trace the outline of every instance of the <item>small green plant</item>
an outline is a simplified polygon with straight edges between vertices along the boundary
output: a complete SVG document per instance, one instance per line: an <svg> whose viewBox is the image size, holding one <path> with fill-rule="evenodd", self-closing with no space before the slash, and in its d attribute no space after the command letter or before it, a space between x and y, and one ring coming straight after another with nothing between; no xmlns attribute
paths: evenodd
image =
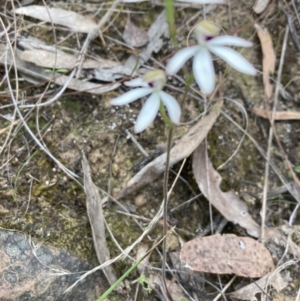
<svg viewBox="0 0 300 301"><path fill-rule="evenodd" d="M143 273L139 278L139 282L143 288L143 289L149 293L151 293L152 289L148 282L148 281L145 275Z"/></svg>
<svg viewBox="0 0 300 301"><path fill-rule="evenodd" d="M297 173L300 173L300 165L294 167L294 171Z"/></svg>

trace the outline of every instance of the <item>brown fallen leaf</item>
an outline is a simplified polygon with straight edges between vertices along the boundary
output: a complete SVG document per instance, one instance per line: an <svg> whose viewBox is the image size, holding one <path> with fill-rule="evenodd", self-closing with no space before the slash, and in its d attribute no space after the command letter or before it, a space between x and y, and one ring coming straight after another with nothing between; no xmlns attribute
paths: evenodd
<svg viewBox="0 0 300 301"><path fill-rule="evenodd" d="M219 173L214 168L206 153L206 144L202 142L194 152L193 159L193 171L197 184L204 195L209 201L227 220L239 225L247 230L250 236L260 237L260 227L252 218L248 212L247 205L237 196L233 190L224 193L220 188L220 186L222 179Z"/></svg>
<svg viewBox="0 0 300 301"><path fill-rule="evenodd" d="M130 19L130 15L128 15L128 16L123 34L123 38L125 42L129 45L133 47L141 47L147 44L148 40L148 36L146 32L145 32L139 28L133 23L132 23Z"/></svg>
<svg viewBox="0 0 300 301"><path fill-rule="evenodd" d="M102 202L100 196L99 191L97 187L93 182L91 176L91 172L89 164L85 155L82 151L82 166L84 177L84 189L86 196L86 202L87 212L89 219L92 231L94 245L98 260L100 265L105 263L106 261L110 260L110 253L108 248L106 239L104 217L102 207ZM112 264L102 269L110 285L113 285L117 280L116 274Z"/></svg>
<svg viewBox="0 0 300 301"><path fill-rule="evenodd" d="M223 100L219 100L212 108L208 115L204 116L199 122L189 129L189 130L179 141L171 150L170 157L170 166L172 166L190 155L207 135L207 134L214 124L216 120L220 113L223 104ZM148 164L137 173L120 192L117 197L120 198L148 184L155 180L158 176L164 172L165 168L166 157L166 153L164 153Z"/></svg>
<svg viewBox="0 0 300 301"><path fill-rule="evenodd" d="M275 268L271 254L265 246L254 239L249 237L239 237L233 234L227 234L223 235L218 234L206 237L199 237L187 242L183 244L180 255L182 261L184 261L192 270L196 271L219 274L233 274L244 277L250 277L257 278L263 276Z"/></svg>
<svg viewBox="0 0 300 301"><path fill-rule="evenodd" d="M253 8L253 9L256 14L260 14L265 10L268 5L270 1L271 0L257 0Z"/></svg>
<svg viewBox="0 0 300 301"><path fill-rule="evenodd" d="M249 300L253 301L257 301L256 295L259 294L263 294L266 290L268 283L279 292L285 288L288 284L282 277L280 273L276 272L277 273L269 273L260 279L236 291L229 294L232 298L249 301Z"/></svg>
<svg viewBox="0 0 300 301"><path fill-rule="evenodd" d="M264 29L257 24L255 24L255 27L261 44L263 56L263 78L264 88L265 94L268 100L270 100L272 96L273 90L273 86L270 81L270 74L274 74L275 70L276 57L272 42L272 39L267 29L265 27Z"/></svg>
<svg viewBox="0 0 300 301"><path fill-rule="evenodd" d="M58 8L51 8L44 6L34 5L22 7L16 9L14 13L24 15L44 21L65 26L76 32L91 33L98 30L98 25L88 18L75 12L62 9Z"/></svg>
<svg viewBox="0 0 300 301"><path fill-rule="evenodd" d="M46 50L38 49L31 50L26 50L21 53L20 58L22 60L34 63L36 65L47 68L51 68L58 69L62 68L69 69L73 69L78 61L78 56L73 55L60 51L55 52ZM92 60L94 59L87 59L83 62L82 67L84 69L109 68L120 65L120 63L114 62L110 60L104 59Z"/></svg>
<svg viewBox="0 0 300 301"><path fill-rule="evenodd" d="M275 121L286 120L300 120L300 112L288 111L275 111L274 115L274 119ZM260 117L271 120L272 112L271 110L262 109L257 107L252 107L250 110L255 114Z"/></svg>

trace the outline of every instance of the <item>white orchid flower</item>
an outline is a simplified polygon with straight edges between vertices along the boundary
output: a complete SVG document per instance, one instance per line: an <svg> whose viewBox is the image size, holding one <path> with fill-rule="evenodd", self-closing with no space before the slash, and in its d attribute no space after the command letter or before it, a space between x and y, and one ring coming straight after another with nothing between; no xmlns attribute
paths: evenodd
<svg viewBox="0 0 300 301"><path fill-rule="evenodd" d="M142 97L146 96L150 94L145 103L136 121L134 129L135 133L139 133L146 129L154 120L160 108L161 102L164 104L167 109L170 119L174 124L178 124L180 120L181 114L181 110L180 106L174 97L167 93L162 90L166 83L166 76L163 70L156 69L146 73L143 78L137 78L130 81L125 82L124 84L129 87L142 87L140 88L134 89L110 101L111 105L124 105L132 102Z"/></svg>
<svg viewBox="0 0 300 301"><path fill-rule="evenodd" d="M210 51L225 61L233 68L240 72L251 75L256 75L256 69L240 54L232 49L224 46L251 47L252 43L243 39L238 37L225 35L223 36L219 36L219 28L211 22L204 20L197 25L194 30L198 45L187 47L180 50L170 59L167 65L166 70L167 75L175 75L187 60L193 57L193 72L195 80L202 91L206 94L210 94L213 92L215 85L215 73L212 58Z"/></svg>

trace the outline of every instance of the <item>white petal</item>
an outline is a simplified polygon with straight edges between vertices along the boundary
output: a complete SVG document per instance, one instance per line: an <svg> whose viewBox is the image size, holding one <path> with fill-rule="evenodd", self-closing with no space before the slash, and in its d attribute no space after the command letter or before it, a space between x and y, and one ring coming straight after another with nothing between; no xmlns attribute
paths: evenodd
<svg viewBox="0 0 300 301"><path fill-rule="evenodd" d="M256 75L256 70L253 65L248 62L242 55L232 49L226 47L220 46L211 46L209 49L216 55L224 60L232 67L238 71L247 74L252 75Z"/></svg>
<svg viewBox="0 0 300 301"><path fill-rule="evenodd" d="M138 78L133 79L129 81L124 82L125 85L129 87L141 87L139 86L145 87L149 87L147 83L144 82L142 78L138 77Z"/></svg>
<svg viewBox="0 0 300 301"><path fill-rule="evenodd" d="M161 91L157 94L159 94L160 98L166 107L168 112L168 114L171 120L174 124L179 124L181 115L181 110L180 106L175 98L169 94L163 91Z"/></svg>
<svg viewBox="0 0 300 301"><path fill-rule="evenodd" d="M198 52L194 58L193 63L193 73L195 77L195 79L201 90L206 94L211 94L213 91L215 87L215 73L212 59L211 55L207 49L203 48Z"/></svg>
<svg viewBox="0 0 300 301"><path fill-rule="evenodd" d="M187 47L180 50L168 61L166 68L166 73L167 75L171 75L176 74L186 61L196 54L199 49L199 46L190 46L192 47Z"/></svg>
<svg viewBox="0 0 300 301"><path fill-rule="evenodd" d="M176 0L179 2L183 2L199 4L223 4L227 2L224 0Z"/></svg>
<svg viewBox="0 0 300 301"><path fill-rule="evenodd" d="M244 39L238 37L232 36L225 35L221 36L218 36L213 38L207 42L208 45L217 46L230 46L245 47L249 47L253 46L253 43Z"/></svg>
<svg viewBox="0 0 300 301"><path fill-rule="evenodd" d="M142 108L135 124L134 131L137 133L139 133L146 129L153 121L155 118L159 109L160 104L160 100L158 94L156 93L152 93L149 97Z"/></svg>
<svg viewBox="0 0 300 301"><path fill-rule="evenodd" d="M153 89L151 88L138 88L129 91L116 98L112 99L110 102L111 105L124 105L132 102L151 93Z"/></svg>

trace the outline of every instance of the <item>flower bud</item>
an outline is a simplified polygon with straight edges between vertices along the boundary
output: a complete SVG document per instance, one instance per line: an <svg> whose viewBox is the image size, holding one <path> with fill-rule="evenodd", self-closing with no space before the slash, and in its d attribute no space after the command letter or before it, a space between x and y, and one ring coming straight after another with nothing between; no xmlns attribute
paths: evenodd
<svg viewBox="0 0 300 301"><path fill-rule="evenodd" d="M144 75L143 80L144 82L148 83L149 87L153 88L157 91L160 91L165 85L167 80L164 71L163 71L159 69L155 69L148 72Z"/></svg>
<svg viewBox="0 0 300 301"><path fill-rule="evenodd" d="M201 44L206 42L219 35L220 31L220 28L210 21L204 20L197 24L194 30L194 33L197 40L200 45L201 42Z"/></svg>

